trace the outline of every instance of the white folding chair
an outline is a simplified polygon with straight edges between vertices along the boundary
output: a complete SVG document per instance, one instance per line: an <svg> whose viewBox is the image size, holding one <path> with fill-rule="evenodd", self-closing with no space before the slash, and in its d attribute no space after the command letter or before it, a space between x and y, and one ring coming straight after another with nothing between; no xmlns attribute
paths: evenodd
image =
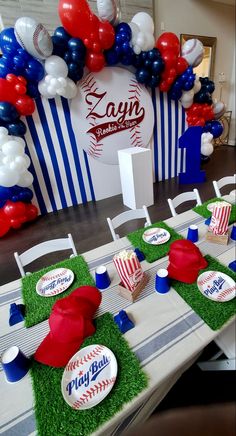
<svg viewBox="0 0 236 436"><path fill-rule="evenodd" d="M120 238L119 234L115 233L115 229L119 227L123 224L129 221L136 219L144 218L146 220L144 226L145 227L150 226L152 223L146 206L143 206L143 208L126 211L118 215L112 219L111 220L108 216L107 220L112 236L113 240L116 240Z"/></svg>
<svg viewBox="0 0 236 436"><path fill-rule="evenodd" d="M77 253L72 236L70 233L67 238L64 238L49 240L36 245L24 252L20 254L17 252L14 253L14 256L22 277L26 276L26 273L23 267L27 265L43 255L54 252L64 250L71 249L73 253L70 257L77 256Z"/></svg>
<svg viewBox="0 0 236 436"><path fill-rule="evenodd" d="M194 200L192 201L196 201L197 205L201 205L202 203L199 193L199 191L195 188L193 191L182 193L177 196L173 199L170 199L170 198L167 200L173 217L177 215L177 213L175 209L177 207L184 202Z"/></svg>
<svg viewBox="0 0 236 436"><path fill-rule="evenodd" d="M217 181L214 180L213 182L213 186L217 197L221 197L222 195L220 191L221 188L227 185L229 185L236 184L236 174L232 175L234 176L230 176L224 177L222 178Z"/></svg>

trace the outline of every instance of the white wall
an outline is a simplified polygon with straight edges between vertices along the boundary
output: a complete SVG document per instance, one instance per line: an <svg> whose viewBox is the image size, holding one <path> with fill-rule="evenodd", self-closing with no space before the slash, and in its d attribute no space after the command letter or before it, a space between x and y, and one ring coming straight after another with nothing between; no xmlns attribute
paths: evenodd
<svg viewBox="0 0 236 436"><path fill-rule="evenodd" d="M226 105L228 110L233 110L233 105L235 98L235 85L231 82L234 80L235 44L235 6L214 2L210 0L154 0L155 31L157 37L162 33L161 28L161 23L164 23L164 31L172 32L180 36L181 33L217 37L214 79L216 89L213 96L219 100L220 94L220 89L218 81L218 76L220 72L224 72L226 77L226 82L223 87L222 98ZM235 108L234 110L230 137L235 137L235 130L232 129L235 124Z"/></svg>

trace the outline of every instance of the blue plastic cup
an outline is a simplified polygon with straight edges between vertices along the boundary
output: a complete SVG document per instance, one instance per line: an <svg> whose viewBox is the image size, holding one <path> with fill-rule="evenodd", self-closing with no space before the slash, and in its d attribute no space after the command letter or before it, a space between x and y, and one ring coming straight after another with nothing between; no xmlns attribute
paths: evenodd
<svg viewBox="0 0 236 436"><path fill-rule="evenodd" d="M137 257L140 262L144 260L145 260L145 256L143 252L138 248L135 248L134 252L135 252Z"/></svg>
<svg viewBox="0 0 236 436"><path fill-rule="evenodd" d="M236 225L233 225L231 232L230 238L233 240L236 240Z"/></svg>
<svg viewBox="0 0 236 436"><path fill-rule="evenodd" d="M190 227L188 229L187 239L193 242L194 243L198 241L198 227L195 225L190 225Z"/></svg>
<svg viewBox="0 0 236 436"><path fill-rule="evenodd" d="M162 293L163 294L168 292L170 288L170 281L168 275L168 271L165 269L159 269L157 272L155 282L155 288L158 293Z"/></svg>
<svg viewBox="0 0 236 436"><path fill-rule="evenodd" d="M99 266L95 271L95 278L96 286L97 288L102 290L108 288L111 282L111 281L106 268L103 264L102 266Z"/></svg>
<svg viewBox="0 0 236 436"><path fill-rule="evenodd" d="M228 266L229 268L235 272L236 272L236 260L235 260L231 262L230 262Z"/></svg>
<svg viewBox="0 0 236 436"><path fill-rule="evenodd" d="M4 371L7 382L14 383L19 381L28 373L30 366L30 359L26 357L24 353L16 346L12 346L3 352L1 359L2 366Z"/></svg>

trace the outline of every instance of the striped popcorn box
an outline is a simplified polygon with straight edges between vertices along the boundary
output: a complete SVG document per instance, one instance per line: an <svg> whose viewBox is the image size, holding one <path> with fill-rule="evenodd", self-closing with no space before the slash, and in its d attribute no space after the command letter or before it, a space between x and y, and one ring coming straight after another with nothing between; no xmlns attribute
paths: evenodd
<svg viewBox="0 0 236 436"><path fill-rule="evenodd" d="M124 250L113 257L113 260L120 278L121 282L124 287L132 292L134 291L142 279L143 277L143 272L139 261L135 253L131 250Z"/></svg>
<svg viewBox="0 0 236 436"><path fill-rule="evenodd" d="M215 235L223 235L227 233L229 221L232 205L226 202L221 201L223 202L218 202L215 206L212 213L212 216L209 228Z"/></svg>

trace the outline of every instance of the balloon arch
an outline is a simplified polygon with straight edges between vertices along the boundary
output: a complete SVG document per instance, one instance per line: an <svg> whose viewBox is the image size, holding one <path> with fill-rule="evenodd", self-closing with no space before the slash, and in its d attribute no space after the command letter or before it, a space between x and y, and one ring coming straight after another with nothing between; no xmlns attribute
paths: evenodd
<svg viewBox="0 0 236 436"><path fill-rule="evenodd" d="M37 207L32 204L33 192L29 187L33 181L33 176L29 170L30 160L25 151L25 140L26 126L20 117L34 114L35 106L34 100L41 96L50 99L58 95L70 100L76 96L78 83L86 71L97 72L108 66L121 65L132 68L138 82L150 88L159 87L160 91L167 92L173 100L180 101L186 112L188 126L200 126L204 129L201 138L201 154L208 157L213 151L212 139L220 136L223 130L219 119L225 111L225 103L211 99L216 85L207 77L199 79L192 69L202 62L204 51L202 43L196 39L187 40L181 50L178 37L173 32L164 32L155 42L153 18L144 12L138 12L129 23L121 22L120 0L97 0L98 17L92 12L86 0L59 0L59 14L62 25L56 29L51 37L44 26L28 16L20 18L16 21L14 28L6 28L0 34L0 46L2 53L0 60L0 236L5 235L11 228L18 229L23 223L35 219L38 214Z"/></svg>

